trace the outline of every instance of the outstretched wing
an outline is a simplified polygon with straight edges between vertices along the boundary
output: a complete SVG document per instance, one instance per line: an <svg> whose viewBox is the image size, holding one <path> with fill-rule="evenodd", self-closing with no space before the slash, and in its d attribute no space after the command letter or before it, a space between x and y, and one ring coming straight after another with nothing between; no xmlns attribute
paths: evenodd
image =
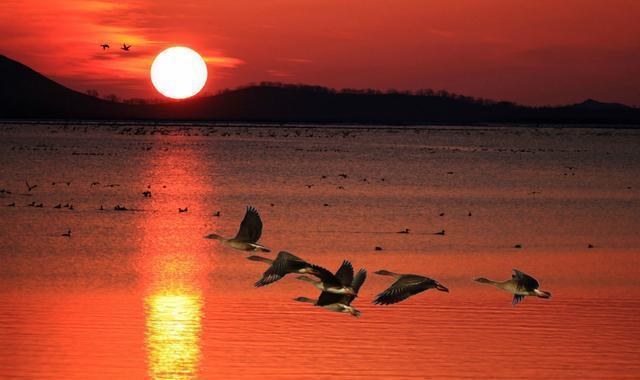
<svg viewBox="0 0 640 380"><path fill-rule="evenodd" d="M354 278L354 270L352 264L348 260L344 260L340 267L335 274L335 277L339 280L342 285L347 286L351 286Z"/></svg>
<svg viewBox="0 0 640 380"><path fill-rule="evenodd" d="M539 284L537 280L523 272L516 269L513 269L514 274L512 275L512 279L516 280L518 286L531 291L538 288Z"/></svg>
<svg viewBox="0 0 640 380"><path fill-rule="evenodd" d="M341 285L339 279L332 273L325 268L315 264L309 264L309 266L315 270L318 274L313 274L320 279L325 285Z"/></svg>
<svg viewBox="0 0 640 380"><path fill-rule="evenodd" d="M414 275L405 275L392 284L388 289L379 294L373 302L375 304L385 305L398 303L408 298L413 295L421 292L430 288L430 282L434 281L425 277Z"/></svg>
<svg viewBox="0 0 640 380"><path fill-rule="evenodd" d="M300 259L284 251L281 251L268 269L263 273L263 277L253 285L256 287L260 287L263 286L268 285L279 280L285 276L286 274L290 273L288 269L290 259L292 257L299 260Z"/></svg>
<svg viewBox="0 0 640 380"><path fill-rule="evenodd" d="M367 276L367 271L363 268L364 269L360 269L353 280L352 285L352 287L355 292L355 293L359 293L359 291L361 287L365 281Z"/></svg>
<svg viewBox="0 0 640 380"><path fill-rule="evenodd" d="M262 222L258 212L254 207L248 206L244 217L242 221L238 232L235 238L236 240L249 243L256 243L259 239L261 235L262 231Z"/></svg>

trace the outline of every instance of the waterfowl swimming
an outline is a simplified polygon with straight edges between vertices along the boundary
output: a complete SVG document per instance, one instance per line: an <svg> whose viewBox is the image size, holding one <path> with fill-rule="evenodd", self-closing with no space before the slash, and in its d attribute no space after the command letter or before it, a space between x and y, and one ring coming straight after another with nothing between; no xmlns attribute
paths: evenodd
<svg viewBox="0 0 640 380"><path fill-rule="evenodd" d="M404 228L406 229L397 232L397 233L402 234L407 234L411 231L407 228Z"/></svg>
<svg viewBox="0 0 640 380"><path fill-rule="evenodd" d="M256 243L261 236L263 225L259 213L255 208L248 206L244 217L241 223L238 233L234 238L228 239L222 237L216 234L212 234L205 236L205 238L218 240L225 245L238 250L247 251L252 251L271 252L268 248Z"/></svg>
<svg viewBox="0 0 640 380"><path fill-rule="evenodd" d="M366 279L367 274L365 269L360 269L354 278L352 267L351 268L351 281L343 284L350 286L354 294L338 294L326 291L322 292L317 300L315 300L305 297L298 297L293 300L300 302L307 302L334 312L347 313L357 318L361 313L360 311L351 306L351 302L355 299L359 290ZM345 271L346 276L343 277L343 281L347 281L349 272ZM335 275L343 275L339 273L344 265L344 261L343 264Z"/></svg>
<svg viewBox="0 0 640 380"><path fill-rule="evenodd" d="M439 235L443 236L445 235L445 231L444 229L438 232L434 233L434 235Z"/></svg>
<svg viewBox="0 0 640 380"><path fill-rule="evenodd" d="M514 294L512 303L513 307L523 300L525 296L536 296L540 298L551 298L551 293L546 291L539 290L539 284L537 280L530 276L516 269L513 269L513 274L511 280L501 281L495 281L484 278L476 278L474 281L484 284L492 285L498 288Z"/></svg>
<svg viewBox="0 0 640 380"><path fill-rule="evenodd" d="M320 267L310 263L286 251L280 251L275 260L255 255L246 258L253 261L258 261L270 264L270 267L263 273L263 277L253 285L257 287L265 286L279 280L288 274L293 273L319 275Z"/></svg>
<svg viewBox="0 0 640 380"><path fill-rule="evenodd" d="M313 267L318 272L314 275L320 279L318 281L305 276L299 276L297 279L310 283L321 291L331 293L349 295L355 297L357 294L351 286L354 278L354 272L352 264L348 260L344 260L340 267L334 274L321 267L313 265Z"/></svg>
<svg viewBox="0 0 640 380"><path fill-rule="evenodd" d="M391 286L379 294L377 296L373 303L376 304L386 305L400 302L414 295L422 292L426 290L434 288L440 291L449 292L448 288L444 286L437 281L427 277L411 274L398 274L385 270L378 270L375 274L395 277L396 281Z"/></svg>
<svg viewBox="0 0 640 380"><path fill-rule="evenodd" d="M71 237L71 230L66 231L68 232L62 234L61 236L66 237Z"/></svg>

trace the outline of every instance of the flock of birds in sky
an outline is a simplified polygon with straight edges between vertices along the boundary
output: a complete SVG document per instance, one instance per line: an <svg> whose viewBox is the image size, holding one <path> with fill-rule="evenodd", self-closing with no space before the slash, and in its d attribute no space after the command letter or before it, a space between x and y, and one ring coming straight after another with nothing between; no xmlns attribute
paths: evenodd
<svg viewBox="0 0 640 380"><path fill-rule="evenodd" d="M274 283L289 274L299 274L298 279L309 283L322 292L317 299L298 297L296 301L307 302L334 312L347 313L358 318L361 312L350 305L356 298L367 277L367 272L363 267L354 276L354 269L350 261L344 260L338 270L334 273L318 265L306 261L286 251L280 251L275 259L254 255L248 257L249 260L266 263L270 266L263 274L262 278L255 283L256 288ZM396 282L377 295L373 302L374 304L387 305L398 303L412 296L433 288L446 293L449 289L434 279L416 274L399 274L383 269L373 273L380 275L393 277ZM271 252L270 249L258 243L262 233L263 224L259 214L255 208L248 206L238 232L234 238L225 238L215 233L209 234L204 238L217 240L226 246L237 250L249 252ZM476 282L491 285L513 294L512 305L516 305L526 296L536 296L542 298L551 298L551 293L539 289L538 280L514 268L511 280L495 281L484 278L475 278Z"/></svg>
<svg viewBox="0 0 640 380"><path fill-rule="evenodd" d="M124 51L130 51L130 49L132 46L133 45L128 45L125 43L124 42L120 48L120 49ZM104 43L99 46L104 50L111 48L109 47L111 46L107 43Z"/></svg>

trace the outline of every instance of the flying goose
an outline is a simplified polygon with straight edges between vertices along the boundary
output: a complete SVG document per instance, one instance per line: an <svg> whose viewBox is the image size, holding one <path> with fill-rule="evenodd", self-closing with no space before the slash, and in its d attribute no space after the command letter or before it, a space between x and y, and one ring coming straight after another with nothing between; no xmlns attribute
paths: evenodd
<svg viewBox="0 0 640 380"><path fill-rule="evenodd" d="M379 294L377 296L372 303L377 304L386 305L400 302L414 295L432 288L445 292L449 292L448 288L444 286L437 281L427 277L411 274L398 274L385 270L378 270L375 274L395 277L396 281L391 286Z"/></svg>
<svg viewBox="0 0 640 380"><path fill-rule="evenodd" d="M263 273L263 277L253 285L257 287L268 285L279 280L288 274L293 273L319 275L320 267L310 263L286 251L280 251L275 260L255 255L246 258L253 261L258 261L270 264L270 267Z"/></svg>
<svg viewBox="0 0 640 380"><path fill-rule="evenodd" d="M243 251L254 251L269 252L271 250L257 243L261 235L263 225L259 213L255 208L248 206L246 213L241 223L238 233L234 238L228 239L222 237L216 234L212 234L205 236L205 238L218 240L225 245L232 248Z"/></svg>
<svg viewBox="0 0 640 380"><path fill-rule="evenodd" d="M349 284L355 294L338 294L325 291L322 292L317 300L315 300L305 297L298 297L294 299L295 301L312 303L316 306L322 307L328 310L336 312L347 313L357 318L361 313L359 310L354 308L351 303L357 295L366 278L367 273L365 269L360 269L354 278L351 270L351 276L352 280ZM336 274L337 275L343 267L341 267ZM345 281L348 278L344 278Z"/></svg>
<svg viewBox="0 0 640 380"><path fill-rule="evenodd" d="M100 45L101 46L103 50L105 50L109 48L110 48L109 44L105 43Z"/></svg>
<svg viewBox="0 0 640 380"><path fill-rule="evenodd" d="M512 303L513 307L523 300L525 296L536 296L540 298L551 298L551 293L546 291L539 290L539 284L536 279L516 269L513 269L513 274L511 280L501 281L495 281L484 278L477 278L473 280L483 284L489 284L513 294L514 294Z"/></svg>
<svg viewBox="0 0 640 380"><path fill-rule="evenodd" d="M35 184L37 185L31 185L25 180L26 185L28 189L28 192L30 192L39 185Z"/></svg>
<svg viewBox="0 0 640 380"><path fill-rule="evenodd" d="M339 269L336 271L335 275L322 267L316 266L317 274L314 274L321 280L315 280L305 276L300 276L296 279L311 283L315 287L324 292L342 295L357 296L357 294L352 287L354 272L352 264L348 260L344 260Z"/></svg>
<svg viewBox="0 0 640 380"><path fill-rule="evenodd" d="M126 45L124 42L122 46L120 49L124 51L129 51L132 46L133 45Z"/></svg>

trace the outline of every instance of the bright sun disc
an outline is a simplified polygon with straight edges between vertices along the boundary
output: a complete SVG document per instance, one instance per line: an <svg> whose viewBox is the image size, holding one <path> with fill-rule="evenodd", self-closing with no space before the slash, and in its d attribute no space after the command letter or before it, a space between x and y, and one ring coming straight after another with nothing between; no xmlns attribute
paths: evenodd
<svg viewBox="0 0 640 380"><path fill-rule="evenodd" d="M204 60L197 52L189 48L183 47L171 47L161 52L154 60L151 67L151 80L155 88L164 96L175 99L182 99L190 97L198 93L205 85L207 78L207 68Z"/></svg>

